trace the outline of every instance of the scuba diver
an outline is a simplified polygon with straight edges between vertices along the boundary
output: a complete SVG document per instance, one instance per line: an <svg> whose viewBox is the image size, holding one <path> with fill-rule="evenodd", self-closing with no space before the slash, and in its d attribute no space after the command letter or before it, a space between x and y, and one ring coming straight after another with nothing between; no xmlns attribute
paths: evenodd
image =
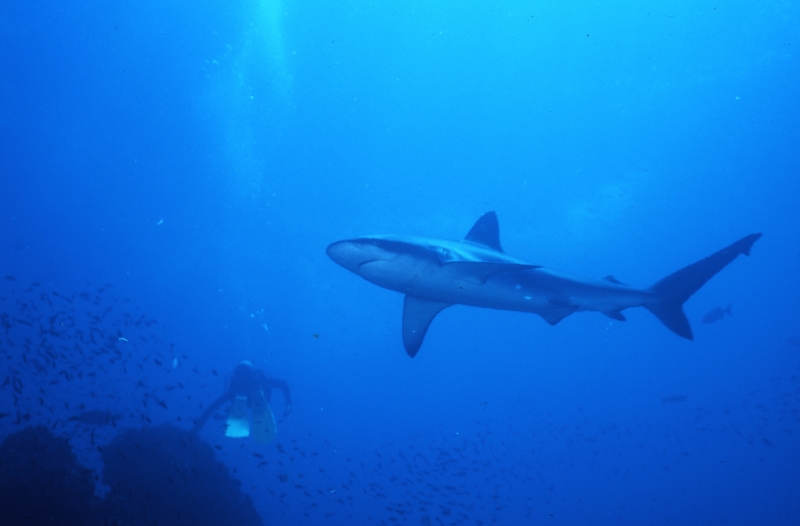
<svg viewBox="0 0 800 526"><path fill-rule="evenodd" d="M228 389L222 395L209 405L200 417L195 420L194 432L199 432L210 416L228 401L234 400L229 413L225 436L238 438L250 436L252 430L253 437L257 442L266 444L275 438L277 432L274 415L268 404L272 389L281 389L285 402L284 418L290 413L292 406L291 397L288 385L285 381L268 377L263 371L255 369L251 361L245 360L237 365L232 374ZM248 421L248 408L251 408L251 419Z"/></svg>

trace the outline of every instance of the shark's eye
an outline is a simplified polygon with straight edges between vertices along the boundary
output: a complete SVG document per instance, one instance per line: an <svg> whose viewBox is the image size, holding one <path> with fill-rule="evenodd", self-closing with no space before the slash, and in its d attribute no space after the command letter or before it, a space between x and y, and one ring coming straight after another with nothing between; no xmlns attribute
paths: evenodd
<svg viewBox="0 0 800 526"><path fill-rule="evenodd" d="M451 251L443 247L439 247L431 246L430 249L437 254L442 261L446 261L451 259Z"/></svg>

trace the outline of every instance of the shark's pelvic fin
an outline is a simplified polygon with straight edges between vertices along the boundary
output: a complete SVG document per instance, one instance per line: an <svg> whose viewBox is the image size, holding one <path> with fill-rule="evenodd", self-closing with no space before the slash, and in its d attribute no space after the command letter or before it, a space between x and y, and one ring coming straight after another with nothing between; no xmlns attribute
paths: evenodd
<svg viewBox="0 0 800 526"><path fill-rule="evenodd" d="M498 220L495 212L491 211L486 213L478 219L464 239L468 241L489 247L499 252L503 252L500 244Z"/></svg>
<svg viewBox="0 0 800 526"><path fill-rule="evenodd" d="M411 296L406 295L404 300L403 321L402 333L404 346L409 356L413 358L417 353L423 341L430 324L436 315L451 304L425 300Z"/></svg>
<svg viewBox="0 0 800 526"><path fill-rule="evenodd" d="M620 321L626 321L626 317L622 314L621 310L610 310L608 311L602 311L602 313L610 318Z"/></svg>
<svg viewBox="0 0 800 526"><path fill-rule="evenodd" d="M654 299L646 303L644 307L651 311L663 324L678 335L691 340L693 336L691 328L682 307L684 302L688 299L711 278L741 254L749 255L751 247L763 234L757 233L745 237L708 257L681 269L654 284L649 290L654 294Z"/></svg>
<svg viewBox="0 0 800 526"><path fill-rule="evenodd" d="M555 325L565 318L578 310L578 306L562 301L550 300L550 308L542 312L537 313L549 324L554 326Z"/></svg>

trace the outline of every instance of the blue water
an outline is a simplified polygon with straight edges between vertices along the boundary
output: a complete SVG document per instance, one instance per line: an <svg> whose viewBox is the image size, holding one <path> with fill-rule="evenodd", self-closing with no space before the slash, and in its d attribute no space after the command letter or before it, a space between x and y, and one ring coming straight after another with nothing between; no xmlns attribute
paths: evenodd
<svg viewBox="0 0 800 526"><path fill-rule="evenodd" d="M224 409L201 432L268 524L795 524L800 523L800 334L797 299L800 294L800 128L799 5L795 2L680 3L668 2L294 2L285 0L137 2L32 2L0 6L0 276L0 310L10 325L0 337L0 383L0 439L38 423L69 439L81 463L97 471L98 495L105 494L99 449L125 429L168 423L184 429L225 389L225 378L243 358L292 386L293 411L283 418L283 398L273 393L279 437L269 445L224 437ZM552 328L536 315L456 306L437 316L417 357L408 358L401 343L402 295L376 287L336 265L324 253L329 242L370 234L405 234L460 239L484 211L497 211L504 250L535 264L594 279L609 275L641 288L751 233L764 232L750 255L734 261L685 304L696 340L681 340L644 309L630 309L624 324L595 313L577 313ZM119 412L115 428L70 420L81 408ZM700 321L713 307L731 305L733 315L709 325ZM95 327L110 347L77 339ZM58 352L50 361L42 353L45 337ZM56 314L54 333L39 333Z"/></svg>

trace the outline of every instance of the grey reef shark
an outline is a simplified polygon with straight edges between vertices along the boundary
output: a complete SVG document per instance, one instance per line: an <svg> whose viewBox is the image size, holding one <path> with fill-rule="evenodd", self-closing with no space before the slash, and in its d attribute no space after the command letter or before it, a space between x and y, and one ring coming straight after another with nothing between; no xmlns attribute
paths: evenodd
<svg viewBox="0 0 800 526"><path fill-rule="evenodd" d="M335 242L327 247L327 254L336 263L376 285L405 294L402 333L404 347L411 358L417 354L431 322L439 312L453 304L536 313L552 326L577 311L597 311L615 320L624 321L623 310L634 307L644 307L652 313L669 329L683 338L694 339L682 305L711 278L741 254L749 255L752 246L763 234L751 234L707 257L675 272L647 288L630 287L611 276L598 280L589 280L564 274L508 256L501 248L496 213L488 212L478 220L463 240L447 240L417 237L371 236Z"/></svg>

